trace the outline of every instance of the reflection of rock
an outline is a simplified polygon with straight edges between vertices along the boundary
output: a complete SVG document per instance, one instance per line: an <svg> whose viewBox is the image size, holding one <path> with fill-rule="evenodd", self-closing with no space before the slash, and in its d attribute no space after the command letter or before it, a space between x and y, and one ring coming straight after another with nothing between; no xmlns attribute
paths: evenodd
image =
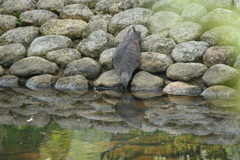
<svg viewBox="0 0 240 160"><path fill-rule="evenodd" d="M94 128L95 128L105 131L109 133L128 133L132 130L131 129L126 123L122 122L105 122L103 123L96 121L94 122L93 123Z"/></svg>

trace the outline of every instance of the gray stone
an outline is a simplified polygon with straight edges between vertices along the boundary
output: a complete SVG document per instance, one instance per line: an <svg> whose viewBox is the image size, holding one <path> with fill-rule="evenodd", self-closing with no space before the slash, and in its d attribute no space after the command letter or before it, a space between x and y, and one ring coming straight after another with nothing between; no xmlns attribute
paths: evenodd
<svg viewBox="0 0 240 160"><path fill-rule="evenodd" d="M143 8L152 8L152 5L158 0L138 0L138 7Z"/></svg>
<svg viewBox="0 0 240 160"><path fill-rule="evenodd" d="M82 36L83 29L85 28L87 24L85 21L79 20L66 19L62 20L55 19L51 19L43 25L41 26L40 31L42 35L62 35L68 37L72 39L81 38Z"/></svg>
<svg viewBox="0 0 240 160"><path fill-rule="evenodd" d="M234 0L234 5L236 8L236 9L240 10L240 0Z"/></svg>
<svg viewBox="0 0 240 160"><path fill-rule="evenodd" d="M82 4L87 6L88 8L93 9L95 8L97 2L101 0L68 0L68 2L67 0L68 4Z"/></svg>
<svg viewBox="0 0 240 160"><path fill-rule="evenodd" d="M15 43L20 43L24 45L25 46L29 46L32 41L39 36L38 31L35 27L31 26L27 27L20 27L13 29L9 30L0 36L0 45Z"/></svg>
<svg viewBox="0 0 240 160"><path fill-rule="evenodd" d="M232 4L233 0L194 0L195 2L200 4L204 6L209 10L212 10L216 8L230 8Z"/></svg>
<svg viewBox="0 0 240 160"><path fill-rule="evenodd" d="M30 25L34 26L39 27L51 19L58 19L58 16L54 13L50 11L42 9L38 10L32 10L21 13L20 18L23 24L26 25Z"/></svg>
<svg viewBox="0 0 240 160"><path fill-rule="evenodd" d="M69 64L67 63L73 62L71 61L77 60L81 58L81 53L79 53L76 49L68 48L64 48L62 49L61 49L49 52L46 54L46 58L47 60L55 62L59 67L64 68Z"/></svg>
<svg viewBox="0 0 240 160"><path fill-rule="evenodd" d="M229 87L217 85L218 86L212 86L206 89L202 92L202 96L207 97L205 98L216 99L235 99L237 98L239 94L238 91Z"/></svg>
<svg viewBox="0 0 240 160"><path fill-rule="evenodd" d="M56 85L55 83L55 88L59 90L72 90L76 91L81 90L88 90L88 81L84 76L80 75L74 75L76 76L63 77L57 80Z"/></svg>
<svg viewBox="0 0 240 160"><path fill-rule="evenodd" d="M71 48L73 45L72 40L67 37L59 35L49 35L45 36L42 36L35 39L34 40L31 44L27 51L27 55L30 56L45 56L47 52L64 48Z"/></svg>
<svg viewBox="0 0 240 160"><path fill-rule="evenodd" d="M131 91L137 92L138 91L158 91L162 89L164 85L164 80L161 78L157 76L155 76L149 73L144 71L140 71L134 76L131 85Z"/></svg>
<svg viewBox="0 0 240 160"><path fill-rule="evenodd" d="M2 66L0 66L0 75L1 77L4 73L4 70Z"/></svg>
<svg viewBox="0 0 240 160"><path fill-rule="evenodd" d="M99 14L94 16L93 16L87 25L84 29L82 35L83 38L87 38L89 34L90 34L95 31L100 30L102 30L106 32L108 31L108 25L112 17L113 16L111 16L107 14Z"/></svg>
<svg viewBox="0 0 240 160"><path fill-rule="evenodd" d="M166 73L167 77L173 80L184 81L191 81L197 79L198 79L207 71L208 67L203 64L199 63L174 63L167 69Z"/></svg>
<svg viewBox="0 0 240 160"><path fill-rule="evenodd" d="M22 44L18 43L15 43L13 44L0 46L0 65L2 65L4 67L9 67L14 63L19 60L25 57L26 55L26 50L24 46Z"/></svg>
<svg viewBox="0 0 240 160"><path fill-rule="evenodd" d="M205 7L197 3L192 3L186 6L185 7L182 12L181 15L181 21L190 21L195 22L197 23L201 17L202 17L208 13Z"/></svg>
<svg viewBox="0 0 240 160"><path fill-rule="evenodd" d="M167 37L169 33L170 28L171 28L180 20L180 16L177 14L173 12L165 11L161 11L156 13L152 16L148 18L148 27L152 34L157 34L161 37Z"/></svg>
<svg viewBox="0 0 240 160"><path fill-rule="evenodd" d="M65 128L73 130L77 130L86 129L90 128L92 126L91 121L92 120L84 118L78 117L63 117L53 116L54 120L54 122L56 122L61 128Z"/></svg>
<svg viewBox="0 0 240 160"><path fill-rule="evenodd" d="M176 46L173 50L171 54L171 58L176 62L197 62L201 60L205 52L208 48L209 45L205 42L193 41L189 41L191 42L186 42L176 45Z"/></svg>
<svg viewBox="0 0 240 160"><path fill-rule="evenodd" d="M172 39L168 38L163 38L157 35L151 35L146 37L142 40L141 47L142 51L147 52L158 52L164 54L169 55L175 47L176 43Z"/></svg>
<svg viewBox="0 0 240 160"><path fill-rule="evenodd" d="M13 12L18 13L16 12L20 12L20 13L31 9L35 9L36 7L35 1L29 0L8 0L4 2L3 3L0 7L0 15L1 13L4 14L13 14Z"/></svg>
<svg viewBox="0 0 240 160"><path fill-rule="evenodd" d="M149 35L149 31L148 30L145 26L142 25L131 25L127 27L117 34L116 38L115 36L114 45L116 46L122 41L127 34L130 29L132 29L133 26L134 26L134 27L136 31L140 31L141 33L141 40L142 40L147 36Z"/></svg>
<svg viewBox="0 0 240 160"><path fill-rule="evenodd" d="M109 24L108 28L109 32L115 35L121 31L123 29L130 25L137 24L144 25L144 26L146 25L149 18L153 13L150 9L138 8L133 8L119 13L114 15Z"/></svg>
<svg viewBox="0 0 240 160"><path fill-rule="evenodd" d="M189 41L196 40L199 38L202 33L202 27L198 24L194 22L180 22L176 24L170 29L169 34L170 38L174 39L177 43L181 43Z"/></svg>
<svg viewBox="0 0 240 160"><path fill-rule="evenodd" d="M141 55L142 60L142 64L140 65L139 69L145 71L152 73L154 73L165 72L169 66L173 63L172 59L168 56L167 55L154 52L142 52Z"/></svg>
<svg viewBox="0 0 240 160"><path fill-rule="evenodd" d="M236 61L237 57L239 53L238 49L236 47L228 46L214 46L209 48L208 48L205 53L203 57L204 64L210 67L216 64L225 64L231 66L233 66L235 61Z"/></svg>
<svg viewBox="0 0 240 160"><path fill-rule="evenodd" d="M240 69L240 56L238 56L234 64L234 68Z"/></svg>
<svg viewBox="0 0 240 160"><path fill-rule="evenodd" d="M188 84L183 82L173 82L169 84L163 89L163 91L164 93L172 95L186 95L193 96L200 95L202 93L202 89L200 87L193 85Z"/></svg>
<svg viewBox="0 0 240 160"><path fill-rule="evenodd" d="M7 87L17 87L18 86L19 78L13 75L5 75L1 77L0 78L0 86Z"/></svg>
<svg viewBox="0 0 240 160"><path fill-rule="evenodd" d="M102 52L106 49L113 47L113 37L112 35L105 32L101 30L99 30L92 32L88 37L88 38L83 40L78 44L77 48L80 52L86 56L94 58L98 58Z"/></svg>
<svg viewBox="0 0 240 160"><path fill-rule="evenodd" d="M37 89L45 89L53 87L56 81L56 78L53 76L48 74L44 74L44 75L35 76L27 80L26 85L29 88L34 90Z"/></svg>
<svg viewBox="0 0 240 160"><path fill-rule="evenodd" d="M105 69L108 70L114 69L112 62L113 56L116 49L117 48L109 48L111 49L107 49L103 51L100 55L99 60L100 65Z"/></svg>
<svg viewBox="0 0 240 160"><path fill-rule="evenodd" d="M36 75L47 74L56 74L58 70L58 68L56 64L52 62L46 60L40 57L29 57L22 59L14 63L10 68L10 73L19 77L28 77Z"/></svg>
<svg viewBox="0 0 240 160"><path fill-rule="evenodd" d="M17 19L15 16L7 15L0 15L0 35L1 35L5 32L9 30L14 29L16 27L16 23Z"/></svg>
<svg viewBox="0 0 240 160"><path fill-rule="evenodd" d="M82 20L87 22L92 18L90 17L94 16L93 12L86 6L82 4L71 4L73 5L68 5L63 8L60 13L60 18L63 19L75 19Z"/></svg>
<svg viewBox="0 0 240 160"><path fill-rule="evenodd" d="M99 64L94 60L91 58L86 57L79 60L76 60L68 64L64 72L65 75L68 76L78 75L82 75L88 79L92 79L96 78L99 74L101 70L101 68Z"/></svg>
<svg viewBox="0 0 240 160"><path fill-rule="evenodd" d="M53 12L58 13L62 10L67 3L66 2L68 1L64 0L50 0L52 1L46 0L38 0L37 4L37 8L40 9L44 9L49 10Z"/></svg>
<svg viewBox="0 0 240 160"><path fill-rule="evenodd" d="M239 78L240 75L238 70L224 64L216 64L208 69L204 74L202 78L202 79L207 86L219 85L232 86L236 84L238 82Z"/></svg>

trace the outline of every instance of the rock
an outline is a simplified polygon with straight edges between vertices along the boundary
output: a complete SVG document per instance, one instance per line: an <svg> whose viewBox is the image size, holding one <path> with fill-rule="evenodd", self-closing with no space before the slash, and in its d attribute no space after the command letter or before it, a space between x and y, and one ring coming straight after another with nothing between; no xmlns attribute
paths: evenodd
<svg viewBox="0 0 240 160"><path fill-rule="evenodd" d="M204 6L209 10L212 10L216 8L230 8L232 4L232 1L234 0L217 0L213 1L209 0L193 0L196 2Z"/></svg>
<svg viewBox="0 0 240 160"><path fill-rule="evenodd" d="M62 49L61 49L49 52L46 55L46 59L50 61L54 62L61 68L65 68L68 64L69 63L75 61L73 60L77 60L81 58L81 53L79 53L76 49L68 48L64 48Z"/></svg>
<svg viewBox="0 0 240 160"><path fill-rule="evenodd" d="M131 85L131 91L135 91L133 92L140 91L158 91L162 89L164 85L164 80L161 78L153 75L149 73L144 71L140 71L134 76Z"/></svg>
<svg viewBox="0 0 240 160"><path fill-rule="evenodd" d="M3 2L3 3L0 7L0 13L5 14L13 14L15 11L15 13L20 12L20 13L31 9L35 9L36 7L35 1L29 0L7 0Z"/></svg>
<svg viewBox="0 0 240 160"><path fill-rule="evenodd" d="M14 63L19 60L25 57L26 55L26 50L24 46L22 44L18 43L15 43L13 44L0 46L0 65L4 66L5 67L9 67Z"/></svg>
<svg viewBox="0 0 240 160"><path fill-rule="evenodd" d="M180 16L177 14L173 12L165 11L161 11L156 13L152 16L148 18L148 27L150 31L154 34L156 34L160 36L161 37L167 37L169 33L170 28L171 28L180 20Z"/></svg>
<svg viewBox="0 0 240 160"><path fill-rule="evenodd" d="M228 46L215 46L208 48L203 57L204 64L210 67L216 64L225 64L231 66L233 66L235 61L236 61L238 53L238 51L236 47Z"/></svg>
<svg viewBox="0 0 240 160"><path fill-rule="evenodd" d="M53 87L56 81L56 78L53 76L48 74L44 74L44 75L35 76L27 80L29 81L26 82L26 86L31 89L35 90L36 89L45 89Z"/></svg>
<svg viewBox="0 0 240 160"><path fill-rule="evenodd" d="M59 90L75 90L73 91L80 90L88 90L88 81L84 76L80 75L74 75L76 76L63 77L59 79L58 80L55 85L55 88Z"/></svg>
<svg viewBox="0 0 240 160"><path fill-rule="evenodd" d="M72 39L81 38L82 36L83 29L85 28L87 24L85 21L79 20L66 19L62 20L55 19L51 19L43 25L41 26L40 31L42 35L62 35L68 37Z"/></svg>
<svg viewBox="0 0 240 160"><path fill-rule="evenodd" d="M143 39L141 45L141 47L142 51L147 52L157 52L168 55L171 53L174 48L176 44L173 39L167 38L163 38L157 35L153 35L155 34L148 36Z"/></svg>
<svg viewBox="0 0 240 160"><path fill-rule="evenodd" d="M101 74L95 82L94 80L94 84L93 82L95 88L99 90L104 89L117 89L122 88L122 84L120 79L116 71L117 70L109 70L111 71L107 71Z"/></svg>
<svg viewBox="0 0 240 160"><path fill-rule="evenodd" d="M234 0L234 5L236 8L236 9L240 10L240 0Z"/></svg>
<svg viewBox="0 0 240 160"><path fill-rule="evenodd" d="M2 66L0 66L0 75L1 77L4 73L4 70Z"/></svg>
<svg viewBox="0 0 240 160"><path fill-rule="evenodd" d="M240 56L238 56L235 62L233 67L239 69L240 69Z"/></svg>
<svg viewBox="0 0 240 160"><path fill-rule="evenodd" d="M88 79L92 79L96 78L99 74L101 70L101 68L99 64L94 60L91 58L86 57L79 60L75 60L75 61L69 63L66 68L64 72L65 75L68 76L78 75L82 75Z"/></svg>
<svg viewBox="0 0 240 160"><path fill-rule="evenodd" d="M67 1L63 0L50 0L52 1L46 0L38 0L37 4L37 8L40 9L44 9L49 10L53 12L58 13L63 9L66 4Z"/></svg>
<svg viewBox="0 0 240 160"><path fill-rule="evenodd" d="M145 71L152 73L154 73L165 72L167 69L173 62L170 57L164 54L162 54L154 52L142 52L141 55L142 60L142 64L140 65L139 69Z"/></svg>
<svg viewBox="0 0 240 160"><path fill-rule="evenodd" d="M203 64L199 63L174 63L167 69L166 73L167 77L173 80L182 81L191 81L197 79L198 79L207 71L208 67Z"/></svg>
<svg viewBox="0 0 240 160"><path fill-rule="evenodd" d="M237 90L233 89L229 87L217 85L218 86L212 86L206 89L202 92L202 96L207 97L205 98L216 99L236 99L238 96L239 95Z"/></svg>
<svg viewBox="0 0 240 160"><path fill-rule="evenodd" d="M100 30L102 30L106 32L108 31L108 25L112 17L113 16L111 16L107 14L99 14L94 16L93 16L87 25L84 29L82 35L83 38L87 38L89 34L90 34L95 31Z"/></svg>
<svg viewBox="0 0 240 160"><path fill-rule="evenodd" d="M100 55L99 60L100 65L105 69L108 70L114 69L112 62L113 56L114 53L116 48L109 48L111 49L107 49L103 51Z"/></svg>
<svg viewBox="0 0 240 160"><path fill-rule="evenodd" d="M234 24L239 16L238 15L238 14L233 11L225 9L220 8L216 8L218 9L215 9L204 16L199 20L199 24L201 24L204 30L204 31L212 29L218 26L227 25L234 25Z"/></svg>
<svg viewBox="0 0 240 160"><path fill-rule="evenodd" d="M45 36L42 36L35 39L34 40L31 44L27 51L27 55L30 56L45 56L47 52L64 48L71 48L73 45L72 40L67 37L59 35L49 35Z"/></svg>
<svg viewBox="0 0 240 160"><path fill-rule="evenodd" d="M68 4L82 4L87 6L88 8L93 9L95 8L97 2L101 0L68 0Z"/></svg>
<svg viewBox="0 0 240 160"><path fill-rule="evenodd" d="M197 62L201 60L205 52L208 48L209 45L205 42L197 41L189 41L191 42L186 42L176 45L176 46L173 50L171 54L171 58L176 62Z"/></svg>
<svg viewBox="0 0 240 160"><path fill-rule="evenodd" d="M56 74L58 70L58 68L56 64L48 61L40 57L28 57L23 59L22 59L14 63L10 68L10 73L19 77L28 77L36 75L47 74Z"/></svg>
<svg viewBox="0 0 240 160"><path fill-rule="evenodd" d="M152 8L152 5L158 0L138 0L138 7L143 8Z"/></svg>
<svg viewBox="0 0 240 160"><path fill-rule="evenodd" d="M17 87L18 86L19 78L13 75L5 75L1 77L0 78L0 86L7 87Z"/></svg>
<svg viewBox="0 0 240 160"><path fill-rule="evenodd" d="M0 15L0 20L1 18L0 24L1 28L0 26L0 35L1 35L5 32L9 30L14 29L16 27L16 23L17 19L15 16L7 15Z"/></svg>
<svg viewBox="0 0 240 160"><path fill-rule="evenodd" d="M138 24L146 26L144 25L146 25L149 18L153 13L150 9L138 8L133 8L119 13L113 16L109 24L108 29L109 32L115 35L121 31L122 29L127 27L127 26L135 24L136 25Z"/></svg>
<svg viewBox="0 0 240 160"><path fill-rule="evenodd" d="M127 34L130 29L132 29L133 26L135 27L136 31L140 31L141 33L141 39L143 39L147 36L149 35L149 31L148 30L145 26L142 25L131 25L127 27L117 34L116 38L115 36L114 45L116 46L122 41Z"/></svg>
<svg viewBox="0 0 240 160"><path fill-rule="evenodd" d="M129 9L134 8L137 6L137 1L135 0L100 0L96 5L95 7L96 11L97 14L102 13L109 14L113 15L118 13Z"/></svg>
<svg viewBox="0 0 240 160"><path fill-rule="evenodd" d="M73 5L68 5L63 8L60 13L60 18L63 19L75 19L82 20L87 22L92 18L90 17L94 16L93 12L86 6L82 4L71 4Z"/></svg>
<svg viewBox="0 0 240 160"><path fill-rule="evenodd" d="M197 3L190 3L192 4L187 4L189 5L185 6L181 14L181 21L190 21L195 22L197 23L201 17L202 17L208 13L205 7Z"/></svg>
<svg viewBox="0 0 240 160"><path fill-rule="evenodd" d="M42 9L38 10L32 10L21 13L20 18L21 19L23 24L26 25L30 25L34 26L39 27L51 19L58 19L58 16L54 13L50 11Z"/></svg>
<svg viewBox="0 0 240 160"><path fill-rule="evenodd" d="M0 36L0 45L2 45L14 43L20 43L24 45L25 46L29 46L32 41L39 36L38 31L35 27L31 26L27 27L20 27L13 29L9 30Z"/></svg>
<svg viewBox="0 0 240 160"><path fill-rule="evenodd" d="M232 86L236 84L238 81L240 76L238 70L224 64L216 64L208 69L204 74L202 78L202 79L207 86L220 85Z"/></svg>
<svg viewBox="0 0 240 160"><path fill-rule="evenodd" d="M99 30L92 32L88 37L88 38L83 40L78 44L77 48L80 52L86 56L94 58L98 58L102 52L106 49L113 47L113 39L112 35L109 34L101 30Z"/></svg>
<svg viewBox="0 0 240 160"><path fill-rule="evenodd" d="M186 83L180 82L173 82L169 84L163 89L163 91L164 93L174 95L184 95L193 96L200 95L202 91L203 90L199 87L194 85L190 85Z"/></svg>
<svg viewBox="0 0 240 160"><path fill-rule="evenodd" d="M189 41L196 40L199 38L202 33L202 27L198 24L194 22L179 22L172 27L169 32L169 37L173 39L178 43L181 43Z"/></svg>

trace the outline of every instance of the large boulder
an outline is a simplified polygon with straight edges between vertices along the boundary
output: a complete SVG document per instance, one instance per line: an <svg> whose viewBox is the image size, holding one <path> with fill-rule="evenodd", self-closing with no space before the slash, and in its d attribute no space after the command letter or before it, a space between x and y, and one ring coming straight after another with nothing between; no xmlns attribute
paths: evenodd
<svg viewBox="0 0 240 160"><path fill-rule="evenodd" d="M72 90L76 91L81 90L88 90L88 81L84 76L80 75L74 75L76 76L63 77L57 80L56 85L55 83L55 88L59 90Z"/></svg>
<svg viewBox="0 0 240 160"><path fill-rule="evenodd" d="M31 9L35 9L36 7L35 1L29 0L8 0L4 1L2 5L0 7L0 14L11 14L15 13L20 12L20 13Z"/></svg>
<svg viewBox="0 0 240 160"><path fill-rule="evenodd" d="M37 4L37 8L40 9L44 9L49 10L53 12L58 13L62 10L67 3L67 1L65 0L50 0L52 1L46 0L38 0Z"/></svg>
<svg viewBox="0 0 240 160"><path fill-rule="evenodd" d="M190 3L192 4L187 4L189 5L185 6L181 14L181 21L190 21L195 22L197 23L201 17L202 17L208 13L205 7L197 3Z"/></svg>
<svg viewBox="0 0 240 160"><path fill-rule="evenodd" d="M107 49L103 51L100 55L99 60L100 65L105 69L108 70L114 69L112 62L113 56L116 49L117 48L109 48L111 49Z"/></svg>
<svg viewBox="0 0 240 160"><path fill-rule="evenodd" d="M27 80L26 85L29 88L34 90L37 89L45 89L53 87L56 81L56 78L53 76L48 74L44 74L44 75L35 76Z"/></svg>
<svg viewBox="0 0 240 160"><path fill-rule="evenodd" d="M46 36L42 36L35 39L34 40L31 44L27 51L27 55L30 56L45 56L47 52L64 48L70 48L74 45L73 44L70 38L64 36L58 35L48 35Z"/></svg>
<svg viewBox="0 0 240 160"><path fill-rule="evenodd" d="M0 15L0 20L1 18L0 25L0 35L4 34L3 33L16 27L16 23L17 19L15 16L7 15Z"/></svg>
<svg viewBox="0 0 240 160"><path fill-rule="evenodd" d="M58 66L54 63L46 60L40 57L28 57L23 59L22 59L14 63L10 68L10 73L19 77L28 77L36 75L47 74L56 74L58 70Z"/></svg>
<svg viewBox="0 0 240 160"><path fill-rule="evenodd" d="M19 78L13 75L5 75L1 77L0 78L0 86L5 87L17 87L19 82Z"/></svg>

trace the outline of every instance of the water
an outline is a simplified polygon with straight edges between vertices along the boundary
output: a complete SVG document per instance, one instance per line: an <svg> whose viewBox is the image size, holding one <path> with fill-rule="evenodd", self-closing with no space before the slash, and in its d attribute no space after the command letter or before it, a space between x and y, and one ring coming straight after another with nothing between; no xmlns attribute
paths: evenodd
<svg viewBox="0 0 240 160"><path fill-rule="evenodd" d="M225 101L223 100L208 100L201 97L175 96L166 96L161 93L122 93L117 91L87 92L67 92L57 91L53 89L35 91L24 88L1 88L0 101L0 159L7 160L86 160L200 160L240 160L240 139L239 134L240 130L239 115L240 112L238 100Z"/></svg>

